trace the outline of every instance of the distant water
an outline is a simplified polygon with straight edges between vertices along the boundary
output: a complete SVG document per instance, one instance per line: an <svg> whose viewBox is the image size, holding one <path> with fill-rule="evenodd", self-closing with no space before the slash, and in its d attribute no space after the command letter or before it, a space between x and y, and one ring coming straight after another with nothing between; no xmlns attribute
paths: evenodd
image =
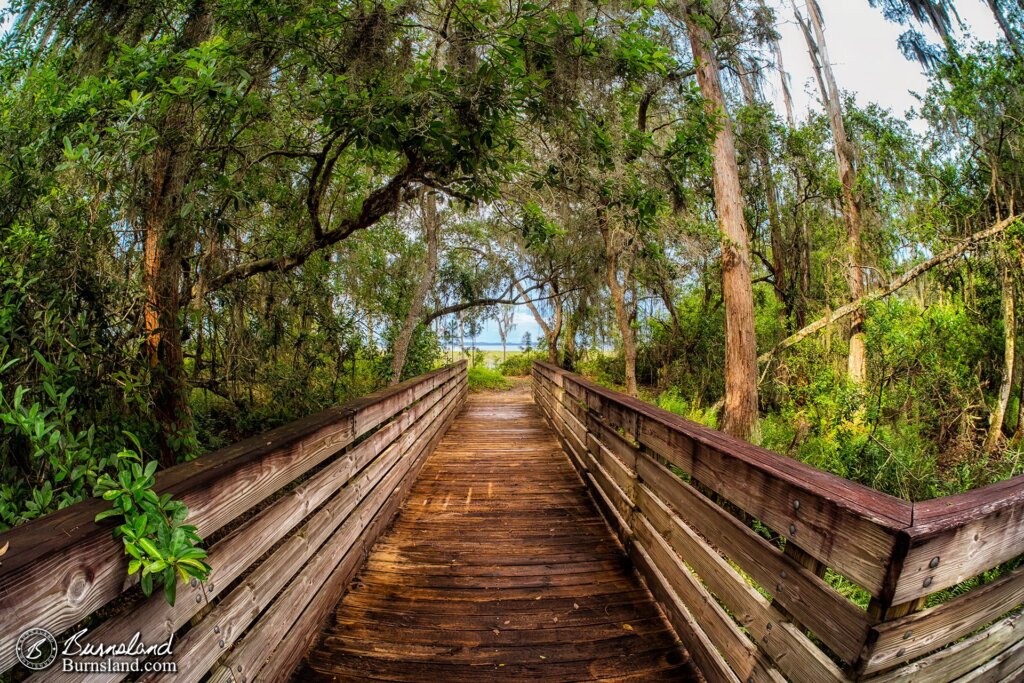
<svg viewBox="0 0 1024 683"><path fill-rule="evenodd" d="M488 341L477 341L474 343L467 339L465 343L467 349L474 345L481 350L501 350L502 346L500 341L496 342ZM509 340L506 344L506 350L510 352L513 351L521 351L523 348L522 342ZM458 341L453 346L457 351L460 347ZM448 349L450 345L443 345L443 348Z"/></svg>

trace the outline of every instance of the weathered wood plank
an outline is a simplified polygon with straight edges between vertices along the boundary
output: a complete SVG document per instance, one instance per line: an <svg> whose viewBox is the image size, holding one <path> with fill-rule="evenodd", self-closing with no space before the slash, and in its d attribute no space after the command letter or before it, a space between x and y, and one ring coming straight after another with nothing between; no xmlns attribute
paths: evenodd
<svg viewBox="0 0 1024 683"><path fill-rule="evenodd" d="M402 680L492 680L496 677L527 677L546 680L657 680L665 675L688 681L693 675L675 637L587 496L587 490L551 431L540 429L541 411L520 392L474 395L426 464L393 525L374 548L364 568L338 606L333 620L295 678L304 681L385 677ZM277 654L295 641L290 635L272 656L267 667L286 660ZM275 680L276 669L264 667L257 676ZM444 510L442 519L425 509ZM537 398L547 392L534 386Z"/></svg>
<svg viewBox="0 0 1024 683"><path fill-rule="evenodd" d="M638 472L641 480L660 500L675 509L677 514L733 561L834 651L850 663L856 660L866 639L869 623L867 615L808 569L780 551L665 467L643 454L638 460Z"/></svg>
<svg viewBox="0 0 1024 683"><path fill-rule="evenodd" d="M740 629L735 622L721 607L714 598L684 565L682 561L646 517L640 515L634 525L637 542L642 546L676 594L683 602L710 641L740 680L771 681L781 678L758 650L756 646Z"/></svg>
<svg viewBox="0 0 1024 683"><path fill-rule="evenodd" d="M415 401L455 373L464 371L464 364L445 368L366 397L295 422L157 474L157 491L173 494L190 508L190 519L202 536L211 534L316 465L340 451L357 436L356 423L374 426L390 416L376 406L386 404L396 412L406 407L395 403L397 395ZM135 581L126 577L126 562L120 542L112 538L113 520L97 524L91 520L108 505L93 498L0 535L0 545L10 544L0 569L0 671L15 664L14 641L28 626L43 626L58 634L119 595Z"/></svg>
<svg viewBox="0 0 1024 683"><path fill-rule="evenodd" d="M888 683L892 681L928 681L928 683L947 683L956 679L987 663L1012 646L1020 643L1024 634L1024 624L1021 612L1002 620L985 630L946 648L916 661L906 666L880 674L870 678L871 683Z"/></svg>
<svg viewBox="0 0 1024 683"><path fill-rule="evenodd" d="M973 670L956 681L956 683L995 683L1024 680L1024 640L1021 640L994 657L988 662Z"/></svg>
<svg viewBox="0 0 1024 683"><path fill-rule="evenodd" d="M910 537L910 547L895 589L894 603L902 603L956 584L1024 553L1024 475L962 494L916 503L914 507L914 525L906 531Z"/></svg>
<svg viewBox="0 0 1024 683"><path fill-rule="evenodd" d="M146 643L163 642L231 584L241 573L258 560L295 526L336 492L407 430L419 426L421 418L428 420L439 405L456 405L458 387L465 381L455 376L426 396L410 410L404 413L241 526L210 549L208 561L213 569L207 584L193 586L180 581L177 592L178 599L173 607L168 604L160 591L130 610L113 617L91 631L81 642L128 642L137 631ZM67 681L88 679L93 682L122 680L125 676L116 674L85 674L70 676L53 669L35 675L29 680L38 681L59 680Z"/></svg>
<svg viewBox="0 0 1024 683"><path fill-rule="evenodd" d="M257 568L201 621L176 642L173 659L180 667L176 679L192 682L200 681L232 644L242 637L249 626L283 588L285 601L320 584L322 577L332 572L349 548L359 542L360 536L384 502L399 484L411 465L408 450L413 443L414 433L410 433L391 446L361 474L358 481L341 491L333 508L330 503L304 526L301 532L291 537ZM141 681L156 681L158 675L142 676Z"/></svg>
<svg viewBox="0 0 1024 683"><path fill-rule="evenodd" d="M877 636L875 648L863 671L869 673L894 666L946 645L972 633L978 629L1024 603L1024 567L1001 577L992 583L980 587L947 602L902 618L877 624L873 629Z"/></svg>
<svg viewBox="0 0 1024 683"><path fill-rule="evenodd" d="M874 595L881 595L887 587L888 563L895 545L897 532L911 523L910 504L698 425L638 400L611 391L576 376L565 376L562 383L582 389L591 408L602 415L614 429L622 425L633 426L619 414L612 415L611 405L635 415L638 439L671 463L682 468L734 504L788 538L792 537L804 550L866 588ZM548 365L547 373L565 373Z"/></svg>
<svg viewBox="0 0 1024 683"><path fill-rule="evenodd" d="M644 525L658 532L679 557L684 558L706 587L720 599L741 627L748 632L757 646L776 662L776 667L791 680L810 683L830 683L847 680L845 675L827 656L780 613L703 539L693 531L646 487L641 485L638 490L638 506L643 515Z"/></svg>
<svg viewBox="0 0 1024 683"><path fill-rule="evenodd" d="M658 568L655 562L644 548L637 544L632 544L628 549L630 557L645 580L648 587L666 613L670 622L698 666L703 676L708 680L739 683L739 679L727 663L684 602L672 588L670 583Z"/></svg>
<svg viewBox="0 0 1024 683"><path fill-rule="evenodd" d="M375 511L370 522L360 535L359 542L348 548L324 581L318 572L309 573L309 581L296 580L276 600L218 667L210 681L226 681L244 676L255 682L261 675L267 680L277 680L278 673L291 672L299 658L288 655L294 649L299 655L312 644L315 628L320 626L330 607L336 602L402 501L413 484L425 458L434 448L461 404L451 401L435 414L425 418L429 421L413 441L412 450L407 456L410 466L402 475L399 486L388 494L385 504ZM270 671L261 672L264 664L269 665ZM299 640L292 641L293 632Z"/></svg>

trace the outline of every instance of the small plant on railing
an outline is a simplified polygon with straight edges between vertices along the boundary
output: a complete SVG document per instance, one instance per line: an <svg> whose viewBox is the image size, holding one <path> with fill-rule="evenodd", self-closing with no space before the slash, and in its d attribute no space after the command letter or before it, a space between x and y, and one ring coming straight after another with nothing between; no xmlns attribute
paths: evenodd
<svg viewBox="0 0 1024 683"><path fill-rule="evenodd" d="M115 529L115 536L122 538L126 553L129 557L128 575L141 571L140 581L143 592L148 596L152 594L155 580L161 582L167 602L174 606L178 576L184 581L194 578L204 582L211 569L204 561L208 554L198 545L203 541L196 533L196 527L183 524L188 515L187 507L167 494L160 496L153 490L156 461L144 463L138 442L132 437L138 451L124 450L117 455L117 478L104 474L97 481L96 494L113 503L113 507L98 514L94 521L120 515L125 521Z"/></svg>

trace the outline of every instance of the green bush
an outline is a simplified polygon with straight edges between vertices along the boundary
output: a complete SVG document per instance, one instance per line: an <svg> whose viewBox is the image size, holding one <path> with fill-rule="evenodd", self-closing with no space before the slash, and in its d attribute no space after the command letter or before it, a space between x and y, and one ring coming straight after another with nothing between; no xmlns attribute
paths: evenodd
<svg viewBox="0 0 1024 683"><path fill-rule="evenodd" d="M613 355L602 353L591 354L587 359L578 363L578 372L586 376L601 385L611 388L621 387L625 382L625 362L623 354L619 352Z"/></svg>
<svg viewBox="0 0 1024 683"><path fill-rule="evenodd" d="M525 351L510 355L503 361L498 364L498 370L502 376L528 376L531 372L531 365L534 360L546 360L547 356L544 352L532 351Z"/></svg>
<svg viewBox="0 0 1024 683"><path fill-rule="evenodd" d="M659 395L655 401L656 405L663 409L709 427L717 428L717 414L709 407L698 407L683 397L677 388L673 387Z"/></svg>
<svg viewBox="0 0 1024 683"><path fill-rule="evenodd" d="M511 384L500 372L480 365L469 368L468 375L468 386L470 391L497 390L503 390L511 388Z"/></svg>

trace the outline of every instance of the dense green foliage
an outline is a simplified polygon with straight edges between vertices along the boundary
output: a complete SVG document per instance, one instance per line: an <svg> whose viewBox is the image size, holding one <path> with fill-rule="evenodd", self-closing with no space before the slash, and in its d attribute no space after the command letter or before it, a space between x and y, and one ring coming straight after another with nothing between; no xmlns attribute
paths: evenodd
<svg viewBox="0 0 1024 683"><path fill-rule="evenodd" d="M1024 64L1017 41L1024 10L1001 2L1010 32L994 44L968 44L945 22L941 47L910 35L903 47L929 67L930 87L921 95L919 132L898 114L844 93L841 118L849 137L862 232L854 269L834 123L824 112L784 117L762 95L774 81L775 27L790 9L758 2L503 3L463 0L444 3L166 0L127 4L21 0L0 51L0 474L0 530L21 524L96 494L114 501L118 531L148 593L158 581L173 601L175 575L205 577L202 551L179 503L153 495L155 468L168 466L444 363L443 348L466 350L509 306L528 304L545 337L492 369L473 358L470 388L500 389L544 358L621 389L634 369L642 398L707 425L721 425L730 309L725 300L715 141L734 131L743 218L749 237L759 381L760 444L897 496L920 499L975 487L1024 472L1023 347L1024 227L1007 219L1024 206ZM852 382L848 367L850 322L844 317L776 350L784 339L851 301L850 271L859 271L868 294L995 224L1003 227L866 306L867 380ZM693 27L706 30L721 64L725 107L715 111L694 76ZM900 2L879 2L889 18L906 23L921 19Z"/></svg>
<svg viewBox="0 0 1024 683"><path fill-rule="evenodd" d="M468 385L470 391L499 390L507 389L512 385L501 372L487 367L483 365L474 365L468 369Z"/></svg>

